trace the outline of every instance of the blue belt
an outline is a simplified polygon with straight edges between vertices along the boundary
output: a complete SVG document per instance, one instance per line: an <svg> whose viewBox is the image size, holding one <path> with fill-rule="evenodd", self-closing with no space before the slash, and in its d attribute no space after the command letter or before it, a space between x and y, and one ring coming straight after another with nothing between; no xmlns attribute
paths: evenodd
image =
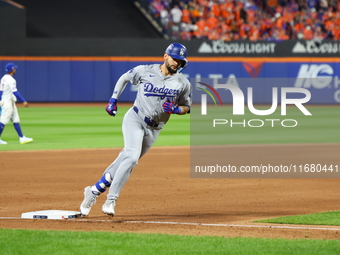
<svg viewBox="0 0 340 255"><path fill-rule="evenodd" d="M160 125L156 123L152 120L143 115L144 116L141 116L142 114L136 106L133 106L133 110L141 117L148 126L155 127L155 128L159 126Z"/></svg>

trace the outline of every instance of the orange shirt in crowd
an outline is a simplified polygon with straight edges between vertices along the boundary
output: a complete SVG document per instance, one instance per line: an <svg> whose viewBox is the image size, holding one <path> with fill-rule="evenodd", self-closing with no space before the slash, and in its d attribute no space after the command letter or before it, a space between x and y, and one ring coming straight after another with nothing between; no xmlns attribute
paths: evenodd
<svg viewBox="0 0 340 255"><path fill-rule="evenodd" d="M289 37L285 32L285 30L280 30L279 33L279 39L282 40L288 40L289 38Z"/></svg>
<svg viewBox="0 0 340 255"><path fill-rule="evenodd" d="M210 30L212 30L217 27L218 22L219 22L217 18L215 17L213 13L210 13L209 17L206 22L208 27L209 27Z"/></svg>
<svg viewBox="0 0 340 255"><path fill-rule="evenodd" d="M293 22L294 18L295 17L293 13L289 12L287 8L285 8L283 14L284 12L283 16L286 22L290 23Z"/></svg>
<svg viewBox="0 0 340 255"><path fill-rule="evenodd" d="M333 40L339 40L340 38L340 27L336 24L332 30L331 32L333 36Z"/></svg>
<svg viewBox="0 0 340 255"><path fill-rule="evenodd" d="M227 18L225 19L225 23L229 25L235 20L235 14L232 12L228 12Z"/></svg>
<svg viewBox="0 0 340 255"><path fill-rule="evenodd" d="M314 22L312 19L308 18L307 20L306 18L306 25L313 26Z"/></svg>
<svg viewBox="0 0 340 255"><path fill-rule="evenodd" d="M312 40L313 38L314 33L313 32L309 26L308 26L304 29L303 33L305 41L306 40Z"/></svg>
<svg viewBox="0 0 340 255"><path fill-rule="evenodd" d="M217 29L213 29L212 31L209 31L208 35L208 39L211 40L218 40L220 36L220 35L217 31Z"/></svg>
<svg viewBox="0 0 340 255"><path fill-rule="evenodd" d="M199 30L204 31L204 27L208 25L207 24L204 18L200 18L196 23L196 27L197 26Z"/></svg>
<svg viewBox="0 0 340 255"><path fill-rule="evenodd" d="M234 9L235 16L235 20L238 22L241 18L241 13L242 7L238 6L237 5Z"/></svg>
<svg viewBox="0 0 340 255"><path fill-rule="evenodd" d="M219 22L217 30L220 34L222 33L231 31L231 25L228 25L224 22Z"/></svg>
<svg viewBox="0 0 340 255"><path fill-rule="evenodd" d="M333 30L335 26L335 22L332 21L334 20L328 19L330 20L326 20L324 24L325 29L328 31L329 31Z"/></svg>
<svg viewBox="0 0 340 255"><path fill-rule="evenodd" d="M286 19L285 17L279 17L276 21L276 25L280 30L284 30L286 25L287 20Z"/></svg>
<svg viewBox="0 0 340 255"><path fill-rule="evenodd" d="M196 20L200 18L201 16L201 14L197 5L191 12L191 14L192 18Z"/></svg>
<svg viewBox="0 0 340 255"><path fill-rule="evenodd" d="M220 14L223 18L227 18L228 16L228 12L229 14L228 9L226 6L226 4L221 4L220 7L221 14Z"/></svg>
<svg viewBox="0 0 340 255"><path fill-rule="evenodd" d="M215 17L219 17L221 14L220 6L216 3L214 3L211 7L211 12L213 12L215 16Z"/></svg>
<svg viewBox="0 0 340 255"><path fill-rule="evenodd" d="M219 8L227 10L230 9L232 10L234 8L234 4L233 4L232 0L227 0L219 6L221 7Z"/></svg>
<svg viewBox="0 0 340 255"><path fill-rule="evenodd" d="M305 28L304 24L302 23L296 23L294 26L295 31L298 32L303 32Z"/></svg>
<svg viewBox="0 0 340 255"><path fill-rule="evenodd" d="M248 9L246 12L247 14L247 20L248 24L250 22L256 21L255 20L256 11L252 9Z"/></svg>
<svg viewBox="0 0 340 255"><path fill-rule="evenodd" d="M240 37L246 39L244 38L248 38L248 33L250 29L250 28L249 24L243 23L242 23L239 28L239 31Z"/></svg>
<svg viewBox="0 0 340 255"><path fill-rule="evenodd" d="M241 2L237 1L236 0L236 4L235 8L238 8L243 9L243 4Z"/></svg>
<svg viewBox="0 0 340 255"><path fill-rule="evenodd" d="M267 2L267 6L274 8L275 7L278 5L278 0L268 0Z"/></svg>
<svg viewBox="0 0 340 255"><path fill-rule="evenodd" d="M260 30L258 26L252 26L252 24L249 32L249 38L251 41L255 41L260 39Z"/></svg>
<svg viewBox="0 0 340 255"><path fill-rule="evenodd" d="M189 10L187 9L189 8L184 8L182 11L182 22L186 23L190 23L191 21L191 14Z"/></svg>

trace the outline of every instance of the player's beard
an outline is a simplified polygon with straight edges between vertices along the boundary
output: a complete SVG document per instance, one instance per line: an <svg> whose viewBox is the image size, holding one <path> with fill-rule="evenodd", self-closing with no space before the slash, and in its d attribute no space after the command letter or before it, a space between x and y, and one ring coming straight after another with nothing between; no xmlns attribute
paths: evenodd
<svg viewBox="0 0 340 255"><path fill-rule="evenodd" d="M172 69L170 64L167 62L166 61L166 65L165 65L167 69L170 74L175 74L177 71L177 67L176 69Z"/></svg>

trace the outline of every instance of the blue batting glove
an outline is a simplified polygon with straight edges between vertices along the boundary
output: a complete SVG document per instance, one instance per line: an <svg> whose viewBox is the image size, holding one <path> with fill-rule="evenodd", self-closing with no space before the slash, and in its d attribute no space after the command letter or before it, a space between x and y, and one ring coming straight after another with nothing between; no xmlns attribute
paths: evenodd
<svg viewBox="0 0 340 255"><path fill-rule="evenodd" d="M167 102L163 103L163 108L164 112L171 114L179 114L181 112L181 108L178 106L174 106L174 105L173 101L172 103L170 102Z"/></svg>
<svg viewBox="0 0 340 255"><path fill-rule="evenodd" d="M105 109L110 116L115 116L117 113L118 108L117 105L117 100L113 98L110 98L109 102L106 107Z"/></svg>

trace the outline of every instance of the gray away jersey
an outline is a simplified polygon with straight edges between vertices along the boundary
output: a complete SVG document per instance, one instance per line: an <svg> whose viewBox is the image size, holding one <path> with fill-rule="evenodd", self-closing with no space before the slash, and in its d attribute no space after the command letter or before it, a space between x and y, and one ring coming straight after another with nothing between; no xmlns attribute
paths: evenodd
<svg viewBox="0 0 340 255"><path fill-rule="evenodd" d="M184 106L190 106L192 102L191 94L192 90L191 85L187 78L179 72L169 76L162 75L160 68L160 64L154 64L150 65L140 65L130 70L123 75L134 85L138 86L138 90L134 105L146 116L158 123L166 123L170 117L170 114L164 112L162 104L167 101L175 102L175 105Z"/></svg>

